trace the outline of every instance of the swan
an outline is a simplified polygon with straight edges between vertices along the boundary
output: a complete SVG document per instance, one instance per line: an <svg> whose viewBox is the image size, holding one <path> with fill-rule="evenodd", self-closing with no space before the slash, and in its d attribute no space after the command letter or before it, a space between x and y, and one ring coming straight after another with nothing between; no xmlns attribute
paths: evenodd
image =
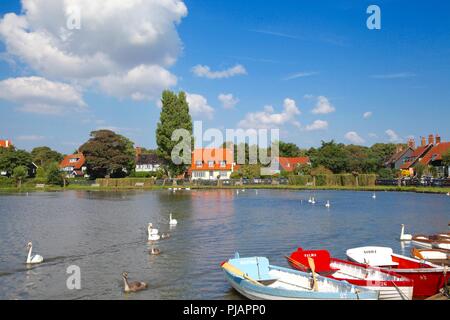
<svg viewBox="0 0 450 320"><path fill-rule="evenodd" d="M327 201L326 205L324 205L328 208L332 207L331 206L330 201Z"/></svg>
<svg viewBox="0 0 450 320"><path fill-rule="evenodd" d="M313 197L311 201L312 204L316 204L316 201L314 197Z"/></svg>
<svg viewBox="0 0 450 320"><path fill-rule="evenodd" d="M152 247L149 251L149 254L153 255L157 255L161 254L161 250L157 248Z"/></svg>
<svg viewBox="0 0 450 320"><path fill-rule="evenodd" d="M189 188L184 189L187 191L188 191L192 190Z"/></svg>
<svg viewBox="0 0 450 320"><path fill-rule="evenodd" d="M149 223L148 226L148 234L151 235L157 235L159 232L159 230L154 228L153 227L152 223Z"/></svg>
<svg viewBox="0 0 450 320"><path fill-rule="evenodd" d="M239 195L239 190L236 190L236 194Z"/></svg>
<svg viewBox="0 0 450 320"><path fill-rule="evenodd" d="M258 195L258 190L255 190L256 195Z"/></svg>
<svg viewBox="0 0 450 320"><path fill-rule="evenodd" d="M172 218L172 213L170 213L169 218L169 225L173 226L177 225L177 220Z"/></svg>
<svg viewBox="0 0 450 320"><path fill-rule="evenodd" d="M26 263L29 264L38 264L43 262L43 257L39 255L36 255L32 256L32 243L31 241L27 244L28 254Z"/></svg>
<svg viewBox="0 0 450 320"><path fill-rule="evenodd" d="M133 282L129 283L128 280L128 274L127 272L123 272L122 276L124 281L124 291L125 293L142 291L143 290L147 289L148 287L147 283L143 282Z"/></svg>
<svg viewBox="0 0 450 320"><path fill-rule="evenodd" d="M408 241L412 240L412 235L408 234L404 234L405 226L403 223L401 226L402 227L401 230L400 240L403 241Z"/></svg>
<svg viewBox="0 0 450 320"><path fill-rule="evenodd" d="M373 200L374 199L378 198L377 197L375 193L372 195Z"/></svg>
<svg viewBox="0 0 450 320"><path fill-rule="evenodd" d="M160 240L161 236L160 238L160 235L156 234L149 234L148 239L148 241L155 241Z"/></svg>
<svg viewBox="0 0 450 320"><path fill-rule="evenodd" d="M310 197L308 201L310 203L312 203L312 197Z"/></svg>
<svg viewBox="0 0 450 320"><path fill-rule="evenodd" d="M450 196L450 192L449 193L448 191L447 196Z"/></svg>

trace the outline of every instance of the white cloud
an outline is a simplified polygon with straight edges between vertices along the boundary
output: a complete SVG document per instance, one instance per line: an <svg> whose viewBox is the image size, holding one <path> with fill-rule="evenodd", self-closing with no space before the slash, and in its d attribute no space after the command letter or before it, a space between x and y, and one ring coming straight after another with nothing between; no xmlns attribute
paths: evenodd
<svg viewBox="0 0 450 320"><path fill-rule="evenodd" d="M16 140L23 141L37 141L45 139L45 137L40 135L23 135L16 137Z"/></svg>
<svg viewBox="0 0 450 320"><path fill-rule="evenodd" d="M130 97L135 101L155 99L161 94L161 91L175 85L177 82L177 78L165 69L157 65L140 65L124 74L110 75L97 80L103 91L112 96L123 98Z"/></svg>
<svg viewBox="0 0 450 320"><path fill-rule="evenodd" d="M318 72L300 72L293 74L283 79L286 80L290 80L298 78L307 77L319 74Z"/></svg>
<svg viewBox="0 0 450 320"><path fill-rule="evenodd" d="M194 94L186 93L186 99L188 103L190 113L194 116L205 116L210 119L212 119L214 111L214 109L209 105L208 104L207 99L201 95L197 94Z"/></svg>
<svg viewBox="0 0 450 320"><path fill-rule="evenodd" d="M389 139L389 141L395 143L401 142L402 140L398 134L393 130L391 129L389 129L384 132L388 135Z"/></svg>
<svg viewBox="0 0 450 320"><path fill-rule="evenodd" d="M19 105L19 110L25 112L45 114L61 114L65 112L85 110L86 104L82 98L82 94L80 90L70 85L59 82L53 82L40 77L20 77L18 78L11 78L0 81L0 99L4 99Z"/></svg>
<svg viewBox="0 0 450 320"><path fill-rule="evenodd" d="M306 126L305 130L308 131L324 130L328 128L328 122L326 121L320 120L316 120L311 124Z"/></svg>
<svg viewBox="0 0 450 320"><path fill-rule="evenodd" d="M333 112L336 110L335 108L326 97L322 96L318 96L317 98L317 102L315 107L312 111L313 114L328 114Z"/></svg>
<svg viewBox="0 0 450 320"><path fill-rule="evenodd" d="M369 137L372 138L378 138L378 135L374 133L369 133Z"/></svg>
<svg viewBox="0 0 450 320"><path fill-rule="evenodd" d="M365 143L365 140L361 137L356 132L352 131L345 134L345 138L351 142L353 144L361 144Z"/></svg>
<svg viewBox="0 0 450 320"><path fill-rule="evenodd" d="M285 98L283 106L283 111L277 114L272 106L265 106L263 111L250 113L246 114L245 118L238 123L238 127L248 129L275 128L285 124L290 123L297 127L299 126L299 122L295 120L295 116L302 114L297 107L295 101L289 98Z"/></svg>
<svg viewBox="0 0 450 320"><path fill-rule="evenodd" d="M239 99L232 96L234 95L230 94L220 94L218 97L219 101L221 102L223 107L226 109L232 109L239 101Z"/></svg>
<svg viewBox="0 0 450 320"><path fill-rule="evenodd" d="M373 112L368 111L370 112L366 112L363 114L363 118L365 119L369 119L371 116L372 118Z"/></svg>
<svg viewBox="0 0 450 320"><path fill-rule="evenodd" d="M138 0L118 1L88 0L66 1L42 0L23 0L21 14L7 13L0 21L0 39L4 42L8 56L13 57L39 74L51 79L77 81L87 86L91 85L95 79L102 83L100 87L109 90L112 82L117 83L114 77L128 77L142 66L161 70L152 76L152 80L146 83L155 86L144 91L138 82L132 84L130 80L125 84L127 88L121 94L128 92L135 99L147 98L160 89L161 85L156 86L158 76L163 84L167 84L167 77L171 78L170 84L176 83L175 77L166 69L174 64L182 49L176 26L187 13L186 5L181 0L147 1ZM79 6L81 13L81 29L70 30L66 27L69 10L74 5Z"/></svg>
<svg viewBox="0 0 450 320"><path fill-rule="evenodd" d="M248 74L246 70L242 65L238 64L228 69L220 71L211 71L210 67L209 66L199 65L192 67L192 71L196 76L201 77L205 77L211 79L217 79L228 78L239 75L243 75Z"/></svg>
<svg viewBox="0 0 450 320"><path fill-rule="evenodd" d="M384 74L372 75L371 78L378 79L391 79L408 78L414 77L417 75L411 72L400 72L402 73L398 73Z"/></svg>

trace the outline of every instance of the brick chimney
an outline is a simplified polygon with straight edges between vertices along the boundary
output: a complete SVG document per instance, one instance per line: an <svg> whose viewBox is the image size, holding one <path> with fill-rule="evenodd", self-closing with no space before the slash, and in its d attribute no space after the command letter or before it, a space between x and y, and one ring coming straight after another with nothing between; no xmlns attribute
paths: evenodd
<svg viewBox="0 0 450 320"><path fill-rule="evenodd" d="M417 147L416 146L414 138L410 138L408 142L408 147L412 148L413 150Z"/></svg>
<svg viewBox="0 0 450 320"><path fill-rule="evenodd" d="M421 137L421 145L422 147L426 146L426 138L425 137Z"/></svg>
<svg viewBox="0 0 450 320"><path fill-rule="evenodd" d="M428 140L430 145L434 145L434 135L430 134Z"/></svg>
<svg viewBox="0 0 450 320"><path fill-rule="evenodd" d="M136 157L139 157L142 153L142 148L140 147L136 147L135 149Z"/></svg>
<svg viewBox="0 0 450 320"><path fill-rule="evenodd" d="M440 144L441 142L441 138L439 134L436 134L436 144Z"/></svg>

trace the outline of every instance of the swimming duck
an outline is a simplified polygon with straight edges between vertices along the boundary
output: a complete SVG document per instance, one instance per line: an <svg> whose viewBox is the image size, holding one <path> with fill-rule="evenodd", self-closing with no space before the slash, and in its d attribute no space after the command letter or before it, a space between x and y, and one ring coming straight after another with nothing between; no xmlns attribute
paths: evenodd
<svg viewBox="0 0 450 320"><path fill-rule="evenodd" d="M159 255L161 252L161 250L157 248L152 247L149 251L149 254L154 255Z"/></svg>
<svg viewBox="0 0 450 320"><path fill-rule="evenodd" d="M36 255L32 256L32 243L31 241L27 244L28 254L26 263L29 264L38 264L43 262L43 257L39 255Z"/></svg>
<svg viewBox="0 0 450 320"><path fill-rule="evenodd" d="M168 233L164 233L161 235L161 239L164 239L162 240L170 238L172 236Z"/></svg>
<svg viewBox="0 0 450 320"><path fill-rule="evenodd" d="M143 290L147 289L148 287L147 283L143 282L133 282L129 283L128 280L128 274L127 272L123 272L122 276L124 281L124 291L125 293L142 291Z"/></svg>

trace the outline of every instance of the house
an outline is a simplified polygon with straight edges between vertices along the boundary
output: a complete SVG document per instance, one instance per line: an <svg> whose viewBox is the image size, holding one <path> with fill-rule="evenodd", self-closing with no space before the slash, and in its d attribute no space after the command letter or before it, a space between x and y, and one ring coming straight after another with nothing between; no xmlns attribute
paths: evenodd
<svg viewBox="0 0 450 320"><path fill-rule="evenodd" d="M415 149L412 154L408 157L404 159L404 163L401 165L400 169L405 170L409 170L413 169L415 165L421 161L428 152L433 148L434 144L434 135L429 135L428 144L425 137L421 137L421 146Z"/></svg>
<svg viewBox="0 0 450 320"><path fill-rule="evenodd" d="M84 155L81 153L77 153L75 154L71 154L64 157L64 158L59 165L61 170L67 174L65 175L69 178L80 177L89 177L86 173L87 167L86 169L85 163L86 161Z"/></svg>
<svg viewBox="0 0 450 320"><path fill-rule="evenodd" d="M141 148L137 147L136 150L136 158L135 163L136 161L135 171L138 172L155 172L159 170L161 168L162 162L156 154L143 154Z"/></svg>
<svg viewBox="0 0 450 320"><path fill-rule="evenodd" d="M0 148L7 148L11 146L12 146L12 142L9 140L0 140Z"/></svg>
<svg viewBox="0 0 450 320"><path fill-rule="evenodd" d="M402 166L403 165L411 158L414 152L415 148L415 143L414 139L410 139L408 143L408 146L405 148L401 145L398 146L396 152L385 164L387 168L400 170Z"/></svg>
<svg viewBox="0 0 450 320"><path fill-rule="evenodd" d="M282 171L292 172L296 169L298 165L311 165L311 162L309 157L278 157L274 160L276 161L276 165L275 166L279 168L273 173L279 173Z"/></svg>
<svg viewBox="0 0 450 320"><path fill-rule="evenodd" d="M238 167L234 162L234 155L233 150L225 148L205 148L203 149L195 149L192 153L192 158L191 167L188 169L192 180L205 180L230 179L231 173L238 169Z"/></svg>
<svg viewBox="0 0 450 320"><path fill-rule="evenodd" d="M420 163L427 166L430 165L436 168L438 176L445 176L450 177L450 168L443 165L442 161L443 159L443 155L450 152L450 142L442 142L440 136L436 135L436 142L434 146L428 151L420 161Z"/></svg>

